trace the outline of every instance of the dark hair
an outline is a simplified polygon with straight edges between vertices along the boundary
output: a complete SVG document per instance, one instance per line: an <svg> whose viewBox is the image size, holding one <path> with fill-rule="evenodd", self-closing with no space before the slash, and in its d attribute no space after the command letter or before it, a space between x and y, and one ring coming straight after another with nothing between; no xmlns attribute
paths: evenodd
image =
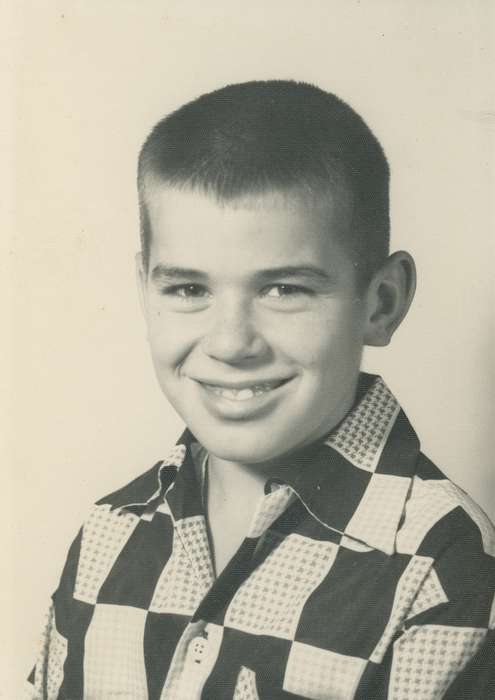
<svg viewBox="0 0 495 700"><path fill-rule="evenodd" d="M140 152L138 170L142 247L144 262L148 267L151 232L145 193L146 180L150 177L175 187L189 187L209 194L224 202L246 195L304 186L314 192L323 192L338 181L344 185L352 197L352 221L348 244L352 253L360 281L365 284L389 254L389 168L381 145L360 116L338 97L309 84L292 81L270 80L229 85L191 101L161 120L150 133Z"/></svg>

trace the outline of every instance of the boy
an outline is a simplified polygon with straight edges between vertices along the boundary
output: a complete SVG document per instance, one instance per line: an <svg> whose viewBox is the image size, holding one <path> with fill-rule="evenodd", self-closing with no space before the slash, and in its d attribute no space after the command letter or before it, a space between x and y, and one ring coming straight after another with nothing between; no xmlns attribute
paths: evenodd
<svg viewBox="0 0 495 700"><path fill-rule="evenodd" d="M396 400L381 379L359 372L363 346L387 344L409 308L415 289L415 263L406 251L389 255L388 166L381 147L361 118L339 99L312 86L283 80L231 85L189 103L157 124L142 148L138 171L142 241L137 276L158 383L188 427L169 456L131 483L97 503L70 551L45 632L45 645L31 678L33 698L223 699L294 698L345 700L490 697L488 654L495 583L494 531L479 509L420 452L419 441Z"/></svg>

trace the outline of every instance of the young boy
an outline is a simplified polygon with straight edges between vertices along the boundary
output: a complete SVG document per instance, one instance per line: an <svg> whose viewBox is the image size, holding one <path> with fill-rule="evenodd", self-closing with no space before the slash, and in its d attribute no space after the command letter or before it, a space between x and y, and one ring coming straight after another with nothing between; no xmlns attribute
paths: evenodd
<svg viewBox="0 0 495 700"><path fill-rule="evenodd" d="M40 657L31 678L31 697L39 699L236 699L397 700L492 697L489 659L495 584L495 531L479 509L420 452L419 441L394 396L380 378L359 372L363 345L386 346L411 304L415 286L414 262L406 251L389 255L388 166L380 144L359 116L336 97L308 84L270 80L229 86L189 103L160 122L144 144L138 165L143 250L138 258L138 279L154 365L161 388L188 427L168 457L126 486L97 503L72 546L52 606Z"/></svg>

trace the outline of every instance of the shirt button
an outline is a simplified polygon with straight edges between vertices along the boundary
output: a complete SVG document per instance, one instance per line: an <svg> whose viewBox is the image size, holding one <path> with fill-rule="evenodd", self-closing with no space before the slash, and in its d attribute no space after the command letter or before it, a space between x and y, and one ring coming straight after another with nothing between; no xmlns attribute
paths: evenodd
<svg viewBox="0 0 495 700"><path fill-rule="evenodd" d="M192 659L196 664L200 664L204 660L207 644L207 639L199 636L193 639L190 644L190 651Z"/></svg>

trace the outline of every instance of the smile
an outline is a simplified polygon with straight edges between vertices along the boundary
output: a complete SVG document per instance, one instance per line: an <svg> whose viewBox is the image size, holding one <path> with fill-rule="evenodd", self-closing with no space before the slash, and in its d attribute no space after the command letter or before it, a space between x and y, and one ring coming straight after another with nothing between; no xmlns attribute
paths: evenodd
<svg viewBox="0 0 495 700"><path fill-rule="evenodd" d="M270 392L288 381L289 380L280 380L282 381L266 382L260 383L249 386L236 388L234 387L228 387L210 384L203 384L207 391L211 392L225 399L238 402L246 401L255 397L261 396Z"/></svg>

